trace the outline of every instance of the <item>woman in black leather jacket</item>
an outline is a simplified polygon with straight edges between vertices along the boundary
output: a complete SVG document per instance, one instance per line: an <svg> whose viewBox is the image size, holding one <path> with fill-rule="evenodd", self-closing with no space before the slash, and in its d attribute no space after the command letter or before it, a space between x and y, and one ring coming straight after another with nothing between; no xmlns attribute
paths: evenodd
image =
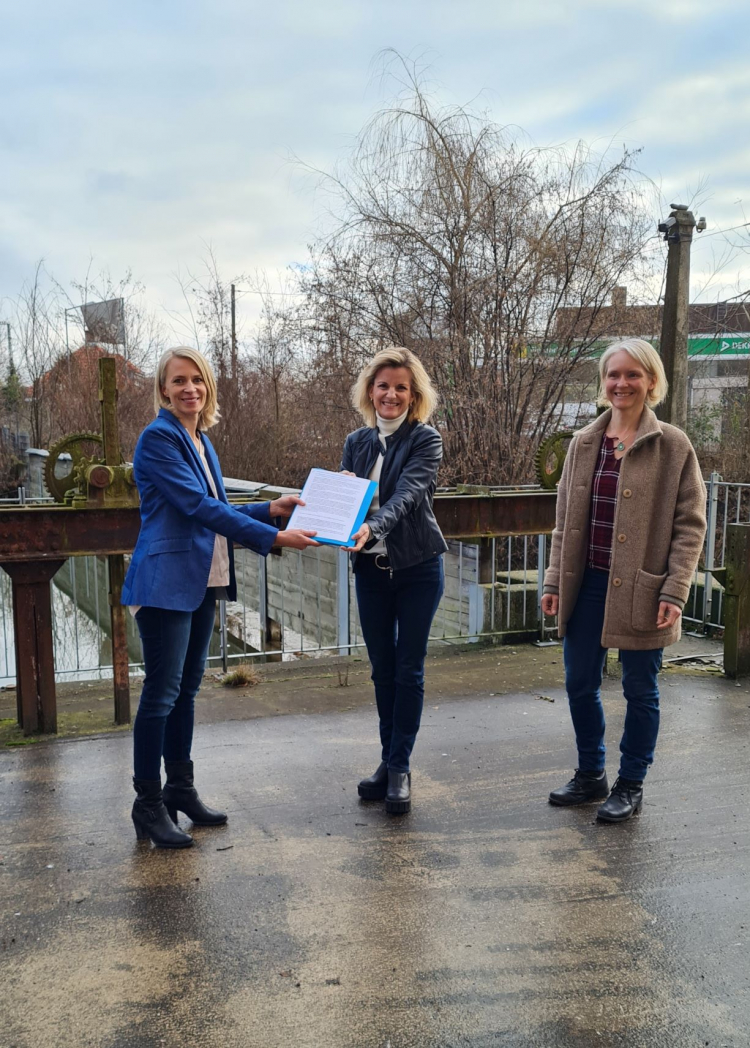
<svg viewBox="0 0 750 1048"><path fill-rule="evenodd" d="M441 434L425 423L436 405L436 393L419 359L408 349L396 347L380 351L361 373L353 390L353 404L368 424L346 437L341 470L377 481L378 487L366 521L354 536L353 566L360 620L372 668L380 724L381 762L374 774L358 783L359 796L369 800L384 799L387 812L406 813L411 805L410 757L420 724L424 690L424 664L430 628L444 588L442 556L447 547L433 514L433 498L442 452Z"/></svg>

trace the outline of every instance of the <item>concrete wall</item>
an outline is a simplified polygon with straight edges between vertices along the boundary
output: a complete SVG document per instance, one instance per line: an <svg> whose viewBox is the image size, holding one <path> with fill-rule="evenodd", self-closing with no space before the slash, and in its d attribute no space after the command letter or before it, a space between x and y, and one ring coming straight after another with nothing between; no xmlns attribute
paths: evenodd
<svg viewBox="0 0 750 1048"><path fill-rule="evenodd" d="M348 565L348 556L331 547L322 547L301 554L285 552L281 557L270 555L267 560L268 615L284 625L287 648L335 647L341 643L338 596L340 590L349 593L349 643L361 642L361 630L358 618L353 576ZM485 620L484 599L477 584L478 560L476 544L452 542L444 558L445 592L433 624L432 639L437 640L467 636L480 631ZM230 628L235 636L255 648L259 648L261 593L261 561L254 553L238 549L235 553L238 588L238 604L229 606Z"/></svg>

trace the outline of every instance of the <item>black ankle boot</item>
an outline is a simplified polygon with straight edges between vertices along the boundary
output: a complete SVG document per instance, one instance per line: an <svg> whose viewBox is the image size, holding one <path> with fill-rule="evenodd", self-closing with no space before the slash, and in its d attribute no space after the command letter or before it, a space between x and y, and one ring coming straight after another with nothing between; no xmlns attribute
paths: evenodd
<svg viewBox="0 0 750 1048"><path fill-rule="evenodd" d="M194 843L192 837L178 828L170 817L164 805L160 780L139 780L134 778L133 783L137 796L132 809L132 817L138 840L150 839L157 847L170 848L186 848Z"/></svg>
<svg viewBox="0 0 750 1048"><path fill-rule="evenodd" d="M553 791L549 795L549 803L560 806L573 806L604 799L608 796L609 790L606 772L596 773L582 772L576 768L574 776L565 786Z"/></svg>
<svg viewBox="0 0 750 1048"><path fill-rule="evenodd" d="M164 804L173 822L177 824L177 812L183 812L195 825L204 826L224 825L227 821L227 814L207 807L201 800L194 786L192 760L165 763L167 778L163 793Z"/></svg>
<svg viewBox="0 0 750 1048"><path fill-rule="evenodd" d="M373 775L360 781L358 785L358 793L361 798L367 800L381 800L385 798L388 784L388 770L387 763L382 761Z"/></svg>
<svg viewBox="0 0 750 1048"><path fill-rule="evenodd" d="M643 782L618 777L607 800L597 811L597 819L609 822L618 822L627 820L637 813L642 805L643 795Z"/></svg>
<svg viewBox="0 0 750 1048"><path fill-rule="evenodd" d="M411 774L395 771L389 769L387 789L385 796L385 810L390 813L401 814L409 812L411 804L411 795L410 791L411 781Z"/></svg>

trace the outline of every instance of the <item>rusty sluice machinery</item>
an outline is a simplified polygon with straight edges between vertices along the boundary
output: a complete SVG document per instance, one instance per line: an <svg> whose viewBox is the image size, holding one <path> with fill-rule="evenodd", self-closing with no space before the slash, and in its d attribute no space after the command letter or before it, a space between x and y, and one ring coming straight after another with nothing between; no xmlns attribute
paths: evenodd
<svg viewBox="0 0 750 1048"><path fill-rule="evenodd" d="M45 467L45 483L58 505L16 508L4 511L0 531L0 562L12 580L18 719L25 732L56 732L56 711L50 590L51 579L70 555L108 555L109 596L114 675L115 721L121 724L130 720L128 665L124 610L119 601L124 577L124 553L133 549L133 523L137 536L138 496L131 467L122 461L117 415L116 359L110 357L99 360L99 394L102 424L102 433L69 434L51 448ZM69 473L61 479L57 468L64 455L73 464Z"/></svg>

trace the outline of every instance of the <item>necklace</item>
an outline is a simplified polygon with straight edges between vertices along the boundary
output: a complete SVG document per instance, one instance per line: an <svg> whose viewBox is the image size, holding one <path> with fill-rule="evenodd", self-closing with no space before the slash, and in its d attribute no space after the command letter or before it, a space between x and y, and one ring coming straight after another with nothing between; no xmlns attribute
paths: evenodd
<svg viewBox="0 0 750 1048"><path fill-rule="evenodd" d="M617 441L614 445L613 450L620 452L624 452L626 448L626 441L630 441L633 435L634 434L626 434L625 438L619 438L616 436L609 437L613 442Z"/></svg>

